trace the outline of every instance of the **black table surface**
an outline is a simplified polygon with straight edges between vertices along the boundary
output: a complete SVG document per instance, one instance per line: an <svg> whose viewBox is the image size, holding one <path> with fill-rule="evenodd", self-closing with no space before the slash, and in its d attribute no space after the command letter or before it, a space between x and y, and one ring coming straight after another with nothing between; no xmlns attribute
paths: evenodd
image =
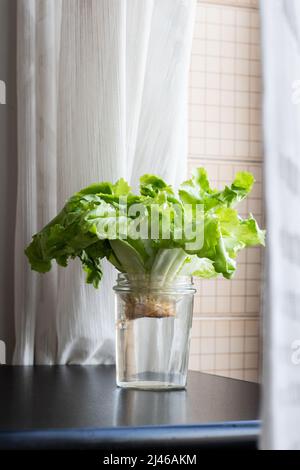
<svg viewBox="0 0 300 470"><path fill-rule="evenodd" d="M258 438L260 425L258 418L259 388L257 384L198 372L189 372L187 390L175 391L142 391L117 388L115 384L115 368L111 366L0 366L0 448L47 448L118 449L135 447L177 446L244 445L254 446Z"/></svg>

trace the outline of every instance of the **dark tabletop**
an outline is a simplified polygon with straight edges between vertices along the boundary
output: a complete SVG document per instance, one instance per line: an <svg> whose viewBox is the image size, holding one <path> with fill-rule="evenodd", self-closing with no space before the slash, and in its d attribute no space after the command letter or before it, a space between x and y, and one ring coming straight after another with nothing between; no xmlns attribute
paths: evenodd
<svg viewBox="0 0 300 470"><path fill-rule="evenodd" d="M0 366L0 448L115 448L135 446L175 445L204 446L219 443L238 443L255 444L259 431L258 412L259 390L257 384L196 372L189 372L187 391L143 391L119 389L115 384L115 370L113 366L73 366Z"/></svg>

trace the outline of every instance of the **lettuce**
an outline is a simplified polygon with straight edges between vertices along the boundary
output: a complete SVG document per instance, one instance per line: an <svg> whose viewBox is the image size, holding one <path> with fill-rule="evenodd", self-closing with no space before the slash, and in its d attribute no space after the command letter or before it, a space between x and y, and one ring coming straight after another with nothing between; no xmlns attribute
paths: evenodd
<svg viewBox="0 0 300 470"><path fill-rule="evenodd" d="M239 251L247 246L264 245L265 231L260 229L252 215L245 219L239 216L235 206L247 196L253 187L254 179L250 173L244 172L237 173L233 183L221 191L211 188L205 168L197 168L190 179L182 183L177 193L160 177L148 174L144 175L140 178L140 194L134 194L126 181L121 178L116 183L104 182L93 184L73 195L67 202L59 214L34 236L25 252L33 270L43 273L50 271L53 259L61 266L66 267L70 259L79 258L86 273L86 281L97 287L102 277L101 260L105 258L121 272L132 274L148 274L154 277L159 276L166 281L180 275L196 276L204 278L210 278L221 274L226 278L231 278L236 270L236 257ZM201 230L203 237L200 247L194 242ZM188 228L195 238L188 237L182 226L184 219L184 227ZM202 207L202 219L197 218L197 207Z"/></svg>

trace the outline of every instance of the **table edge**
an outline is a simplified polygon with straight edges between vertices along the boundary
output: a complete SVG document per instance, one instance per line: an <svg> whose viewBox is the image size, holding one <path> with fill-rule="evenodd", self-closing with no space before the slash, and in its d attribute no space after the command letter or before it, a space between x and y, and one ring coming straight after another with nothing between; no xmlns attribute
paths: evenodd
<svg viewBox="0 0 300 470"><path fill-rule="evenodd" d="M20 430L0 430L0 449L76 449L123 449L177 447L205 447L213 445L231 445L242 444L256 446L260 433L261 423L258 419L249 421L239 421L185 425L155 425L132 427L94 428L75 428Z"/></svg>

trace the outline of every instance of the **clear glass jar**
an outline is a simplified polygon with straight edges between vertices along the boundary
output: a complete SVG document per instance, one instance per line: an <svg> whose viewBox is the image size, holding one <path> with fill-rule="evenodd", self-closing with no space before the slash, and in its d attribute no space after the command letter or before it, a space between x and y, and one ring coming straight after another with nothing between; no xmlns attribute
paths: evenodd
<svg viewBox="0 0 300 470"><path fill-rule="evenodd" d="M119 274L115 288L116 296L116 378L118 387L145 389L181 389L186 387L188 363L192 321L194 289L191 277L179 276L171 283L167 283L161 278L152 279L149 275L133 275Z"/></svg>

